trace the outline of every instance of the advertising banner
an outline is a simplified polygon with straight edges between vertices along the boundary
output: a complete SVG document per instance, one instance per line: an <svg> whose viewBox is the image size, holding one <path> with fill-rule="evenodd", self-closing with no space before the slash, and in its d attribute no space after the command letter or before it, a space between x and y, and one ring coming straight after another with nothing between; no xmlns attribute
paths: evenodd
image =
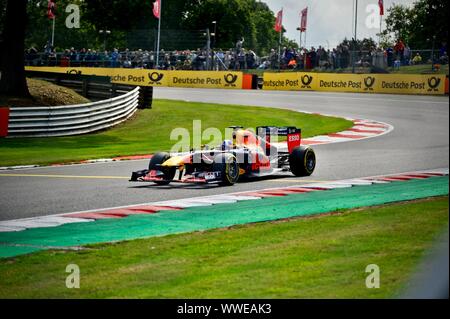
<svg viewBox="0 0 450 319"><path fill-rule="evenodd" d="M26 67L26 71L32 71L75 74L86 75L107 76L111 77L111 81L114 83L130 85L149 86L179 87L196 88L212 88L235 89L243 89L243 72L213 71L166 71L143 69L109 68L95 68L81 67L77 68L63 67Z"/></svg>
<svg viewBox="0 0 450 319"><path fill-rule="evenodd" d="M346 92L363 93L374 92L374 87L376 80L374 76L369 75L347 74L320 74L319 76L317 89L318 91L335 92Z"/></svg>
<svg viewBox="0 0 450 319"><path fill-rule="evenodd" d="M264 90L298 90L296 91L308 90L330 92L380 93L401 94L440 95L445 94L445 85L446 79L445 75L426 74L422 75L396 74L345 74L323 73L302 73L290 72L272 73L266 72L264 75Z"/></svg>
<svg viewBox="0 0 450 319"><path fill-rule="evenodd" d="M445 95L446 76L435 74L361 74L282 72L265 72L263 80L265 90L323 91L328 92L384 93L397 94ZM26 67L26 71L32 71L75 74L105 76L111 77L112 82L128 85L203 88L243 89L243 72L213 71L166 71L143 69L109 68L95 68L81 67L77 68L63 67Z"/></svg>
<svg viewBox="0 0 450 319"><path fill-rule="evenodd" d="M242 89L243 77L242 72L202 71L168 71L169 82L168 86L173 87L209 88L238 89Z"/></svg>
<svg viewBox="0 0 450 319"><path fill-rule="evenodd" d="M308 91L317 90L317 85L318 73L300 73L294 72L272 73L267 72L264 73L263 86L264 90L306 90Z"/></svg>
<svg viewBox="0 0 450 319"><path fill-rule="evenodd" d="M436 95L445 95L445 87L446 75L440 75L431 74L427 75L401 75L381 74L376 76L375 92L380 93L405 94L413 94Z"/></svg>

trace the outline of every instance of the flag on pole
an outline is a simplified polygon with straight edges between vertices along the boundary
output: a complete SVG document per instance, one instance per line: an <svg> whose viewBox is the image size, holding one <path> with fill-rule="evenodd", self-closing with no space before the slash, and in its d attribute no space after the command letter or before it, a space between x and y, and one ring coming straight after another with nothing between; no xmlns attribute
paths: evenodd
<svg viewBox="0 0 450 319"><path fill-rule="evenodd" d="M300 30L301 32L305 32L307 29L307 21L308 11L308 7L305 8L305 9L301 11L301 21Z"/></svg>
<svg viewBox="0 0 450 319"><path fill-rule="evenodd" d="M49 19L55 19L56 17L56 7L55 0L48 0L48 6L47 15Z"/></svg>
<svg viewBox="0 0 450 319"><path fill-rule="evenodd" d="M282 32L283 27L282 23L283 17L283 10L280 10L277 14L276 20L274 28L276 32Z"/></svg>
<svg viewBox="0 0 450 319"><path fill-rule="evenodd" d="M384 14L384 0L379 0L380 14L380 16L383 16Z"/></svg>
<svg viewBox="0 0 450 319"><path fill-rule="evenodd" d="M155 18L160 19L161 13L161 0L156 0L153 4L153 13L155 17Z"/></svg>

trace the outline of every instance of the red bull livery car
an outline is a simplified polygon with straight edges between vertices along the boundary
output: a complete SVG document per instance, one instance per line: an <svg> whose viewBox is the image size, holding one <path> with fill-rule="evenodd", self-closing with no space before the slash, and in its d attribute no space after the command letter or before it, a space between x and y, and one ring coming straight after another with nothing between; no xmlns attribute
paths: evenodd
<svg viewBox="0 0 450 319"><path fill-rule="evenodd" d="M316 155L311 147L301 145L301 129L293 127L257 127L257 134L249 130L245 130L241 127L233 127L233 140L225 140L220 147L212 149L203 146L201 150L194 150L188 153L172 156L168 153L157 153L151 158L148 169L131 173L131 182L152 182L159 185L167 185L172 182L191 183L216 183L222 185L232 185L241 180L256 177L271 175L286 172L290 172L294 175L299 177L311 175L316 167ZM287 137L287 147L278 147L271 144L274 136Z"/></svg>

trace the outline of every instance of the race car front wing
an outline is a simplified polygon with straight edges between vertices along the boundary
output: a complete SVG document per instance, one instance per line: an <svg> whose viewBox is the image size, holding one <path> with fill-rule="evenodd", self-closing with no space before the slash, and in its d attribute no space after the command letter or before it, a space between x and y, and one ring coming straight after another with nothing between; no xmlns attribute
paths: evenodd
<svg viewBox="0 0 450 319"><path fill-rule="evenodd" d="M130 182L156 182L195 183L201 184L212 183L218 183L222 181L222 174L220 171L210 172L194 172L191 174L184 174L184 171L178 171L178 177L171 180L165 179L165 175L162 171L152 170L144 170L140 171L133 172L131 177Z"/></svg>

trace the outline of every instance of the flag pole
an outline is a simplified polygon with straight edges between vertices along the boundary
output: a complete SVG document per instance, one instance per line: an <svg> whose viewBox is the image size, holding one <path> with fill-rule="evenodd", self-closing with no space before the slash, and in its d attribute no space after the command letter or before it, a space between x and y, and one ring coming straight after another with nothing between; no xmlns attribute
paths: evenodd
<svg viewBox="0 0 450 319"><path fill-rule="evenodd" d="M157 48L156 64L156 68L159 68L159 64L160 46L160 37L161 27L162 9L162 0L160 0L159 14L158 25L158 31Z"/></svg>
<svg viewBox="0 0 450 319"><path fill-rule="evenodd" d="M52 30L52 39L51 41L52 49L54 48L54 44L55 30L55 24L56 16L53 17Z"/></svg>
<svg viewBox="0 0 450 319"><path fill-rule="evenodd" d="M379 41L379 47L381 47L381 41L382 31L383 15L380 15L380 26Z"/></svg>
<svg viewBox="0 0 450 319"><path fill-rule="evenodd" d="M279 72L281 69L281 50L282 34L282 30L278 33L280 33L279 40Z"/></svg>
<svg viewBox="0 0 450 319"><path fill-rule="evenodd" d="M279 52L278 57L279 67L279 71L281 71L281 48L282 38L283 26L281 22L281 29L279 33ZM283 8L282 6L281 12L283 13ZM282 20L281 21L282 23Z"/></svg>

